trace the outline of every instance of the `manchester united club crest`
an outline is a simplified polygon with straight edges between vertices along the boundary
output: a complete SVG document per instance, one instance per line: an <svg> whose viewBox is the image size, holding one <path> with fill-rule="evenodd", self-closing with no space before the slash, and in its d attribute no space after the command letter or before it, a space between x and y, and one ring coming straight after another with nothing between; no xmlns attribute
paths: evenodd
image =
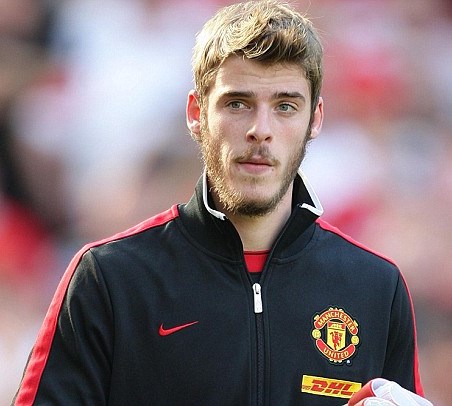
<svg viewBox="0 0 452 406"><path fill-rule="evenodd" d="M316 347L320 352L324 356L333 364L341 364L345 361L349 365L350 359L356 352L356 348L359 344L358 329L358 323L346 312L342 309L330 307L328 310L314 316L313 321L314 328L312 331L312 337L314 338Z"/></svg>

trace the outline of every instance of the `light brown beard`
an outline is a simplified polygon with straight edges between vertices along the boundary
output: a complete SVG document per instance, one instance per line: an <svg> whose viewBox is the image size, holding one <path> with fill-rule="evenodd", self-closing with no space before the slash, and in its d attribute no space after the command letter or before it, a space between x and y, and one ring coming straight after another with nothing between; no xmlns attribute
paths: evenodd
<svg viewBox="0 0 452 406"><path fill-rule="evenodd" d="M294 147L293 152L290 156L287 168L278 191L271 197L267 199L247 199L244 195L224 181L225 177L225 169L221 159L221 153L219 148L214 143L208 129L206 117L202 115L201 123L200 146L202 155L206 168L209 184L216 195L224 210L231 213L251 217L260 217L272 212L278 205L288 190L294 179L306 153L306 148L309 137L310 129L308 129L307 134L300 145ZM254 145L250 147L245 153L236 159L245 159L254 155L257 155L265 159L272 160L276 165L280 165L279 161L272 157L267 147ZM252 178L249 180L258 186L259 179Z"/></svg>

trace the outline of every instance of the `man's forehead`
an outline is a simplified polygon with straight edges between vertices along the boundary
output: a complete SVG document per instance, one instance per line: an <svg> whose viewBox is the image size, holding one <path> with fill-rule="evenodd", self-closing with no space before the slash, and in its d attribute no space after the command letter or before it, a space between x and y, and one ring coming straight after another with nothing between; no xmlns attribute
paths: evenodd
<svg viewBox="0 0 452 406"><path fill-rule="evenodd" d="M220 66L213 84L211 91L222 94L237 92L245 92L257 94L263 92L274 94L298 95L304 98L308 98L309 94L309 84L301 67L295 64L278 63L270 64L244 58L239 56L230 57Z"/></svg>

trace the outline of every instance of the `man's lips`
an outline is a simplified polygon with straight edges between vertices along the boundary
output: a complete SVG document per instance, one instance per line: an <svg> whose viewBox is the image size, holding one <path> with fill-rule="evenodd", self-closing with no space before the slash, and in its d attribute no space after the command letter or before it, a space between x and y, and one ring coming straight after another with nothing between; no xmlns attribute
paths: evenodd
<svg viewBox="0 0 452 406"><path fill-rule="evenodd" d="M246 158L238 161L239 164L254 165L261 166L259 165L268 166L274 166L274 164L272 160L267 158Z"/></svg>
<svg viewBox="0 0 452 406"><path fill-rule="evenodd" d="M247 172L257 174L268 171L270 169L275 165L272 160L264 158L249 158L243 159L238 161L239 166Z"/></svg>

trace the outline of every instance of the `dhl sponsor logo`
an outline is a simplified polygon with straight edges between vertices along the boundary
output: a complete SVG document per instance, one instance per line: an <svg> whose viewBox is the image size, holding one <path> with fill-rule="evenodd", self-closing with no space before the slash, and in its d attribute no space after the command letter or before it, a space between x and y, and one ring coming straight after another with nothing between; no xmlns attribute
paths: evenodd
<svg viewBox="0 0 452 406"><path fill-rule="evenodd" d="M303 375L301 387L301 392L317 395L341 398L351 398L352 395L361 389L362 383L320 377L315 376Z"/></svg>

